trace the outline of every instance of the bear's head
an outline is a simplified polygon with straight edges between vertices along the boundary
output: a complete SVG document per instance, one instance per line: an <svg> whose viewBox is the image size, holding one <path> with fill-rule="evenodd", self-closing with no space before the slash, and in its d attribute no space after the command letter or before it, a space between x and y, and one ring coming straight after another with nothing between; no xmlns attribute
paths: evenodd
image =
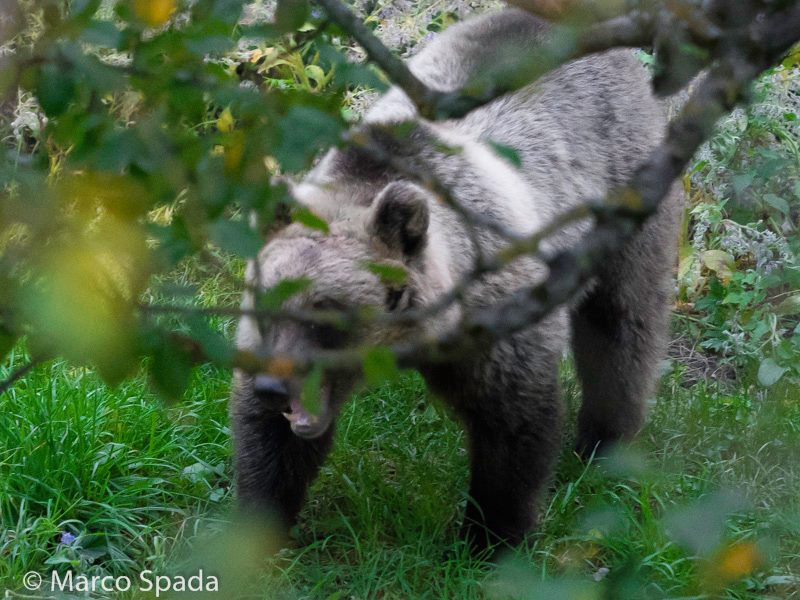
<svg viewBox="0 0 800 600"><path fill-rule="evenodd" d="M390 344L414 334L420 329L373 317L410 310L425 305L436 296L442 284L442 275L437 273L435 249L430 248L430 197L425 190L410 182L394 181L384 187L367 202L332 202L329 194L319 188L293 193L299 200L328 222L330 232L324 233L293 223L276 232L248 268L244 308L254 308L254 289L268 293L285 280L306 281L306 286L283 302L282 309L296 313L307 311L349 311L373 315L349 330L322 323L311 323L292 318L263 319L261 326L252 315L241 318L236 345L241 349L272 356L306 356L310 353L353 346ZM289 376L281 377L266 373L240 377L240 391L284 413L296 435L308 439L316 438L326 432L342 404L351 393L358 380L355 372L343 368L325 370L319 389L319 405L314 413L300 401L302 378ZM394 273L396 277L385 277L386 272ZM404 271L405 277L396 276Z"/></svg>

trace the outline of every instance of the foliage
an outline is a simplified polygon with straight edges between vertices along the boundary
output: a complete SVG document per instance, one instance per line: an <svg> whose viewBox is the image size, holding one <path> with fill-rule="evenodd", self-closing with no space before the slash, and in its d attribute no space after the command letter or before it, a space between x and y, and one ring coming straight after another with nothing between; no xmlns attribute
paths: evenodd
<svg viewBox="0 0 800 600"><path fill-rule="evenodd" d="M718 133L701 152L692 173L687 176L690 187L691 204L687 215L679 274L680 300L689 303L696 319L691 329L703 348L738 366L757 369L762 385L772 385L785 375L796 380L800 374L800 240L797 235L800 218L800 129L797 116L800 112L800 101L796 89L799 74L795 66L778 68L764 76L756 88L757 100L747 111L738 111L723 124Z"/></svg>
<svg viewBox="0 0 800 600"><path fill-rule="evenodd" d="M0 264L3 349L6 353L18 337L25 337L35 359L61 355L78 364L94 366L108 382L118 382L132 373L146 356L157 389L170 397L181 396L194 361L232 355L208 344L208 339L177 336L165 320L137 309L155 275L168 273L190 258L202 258L210 244L238 257L253 256L262 242L241 216L252 211L266 227L286 189L272 186L269 178L282 168L303 170L321 148L336 144L347 122L341 109L343 93L359 82L380 85L371 69L349 63L332 41L336 32L331 26L322 36L319 15L310 14L304 2L285 3L274 23L255 20L240 25L241 1L203 0L184 5L167 0L145 0L116 4L103 16L99 2L31 2L26 15L30 22L9 45L15 77L6 77L6 94L19 82L22 103L9 128L17 146L3 152L0 175L3 196L2 257ZM159 288L157 282L150 292L169 302L179 303L190 291ZM313 226L315 217L298 211L296 219Z"/></svg>

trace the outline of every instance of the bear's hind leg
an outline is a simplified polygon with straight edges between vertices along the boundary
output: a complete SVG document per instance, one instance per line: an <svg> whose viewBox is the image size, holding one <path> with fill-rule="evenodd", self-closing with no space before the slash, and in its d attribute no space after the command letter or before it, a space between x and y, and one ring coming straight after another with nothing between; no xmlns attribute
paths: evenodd
<svg viewBox="0 0 800 600"><path fill-rule="evenodd" d="M665 212L674 209L676 194L663 207L660 218L649 224L616 260L610 261L599 274L596 286L573 312L572 324L574 357L583 392L583 399L578 421L577 451L585 457L618 441L630 439L640 430L644 420L646 398L653 392L658 374L660 362L665 353L670 306L671 269L674 262L674 218Z"/></svg>

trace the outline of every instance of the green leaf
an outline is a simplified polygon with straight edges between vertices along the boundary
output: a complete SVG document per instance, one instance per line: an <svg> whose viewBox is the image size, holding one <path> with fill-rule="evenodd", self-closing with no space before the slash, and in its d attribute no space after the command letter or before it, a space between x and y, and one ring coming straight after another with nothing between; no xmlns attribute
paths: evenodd
<svg viewBox="0 0 800 600"><path fill-rule="evenodd" d="M318 230L326 234L329 233L329 227L327 222L307 208L297 208L292 213L292 220L312 229Z"/></svg>
<svg viewBox="0 0 800 600"><path fill-rule="evenodd" d="M751 185L755 177L754 173L746 173L742 174L733 176L732 181L733 186L736 193L740 194Z"/></svg>
<svg viewBox="0 0 800 600"><path fill-rule="evenodd" d="M774 194L767 194L764 196L764 200L768 205L777 210L783 215L786 216L790 214L791 210L789 205L787 201Z"/></svg>
<svg viewBox="0 0 800 600"><path fill-rule="evenodd" d="M742 295L738 292L731 292L724 297L722 301L723 304L740 304L742 300Z"/></svg>
<svg viewBox="0 0 800 600"><path fill-rule="evenodd" d="M206 319L198 316L191 316L187 320L190 330L191 337L199 344L206 358L218 365L224 366L228 366L235 352L228 341L221 333L210 326Z"/></svg>
<svg viewBox="0 0 800 600"><path fill-rule="evenodd" d="M18 338L18 336L4 326L0 326L0 362L3 362L14 346Z"/></svg>
<svg viewBox="0 0 800 600"><path fill-rule="evenodd" d="M211 240L223 250L245 257L255 257L263 244L263 242L258 234L249 227L245 222L241 221L237 222L226 219L221 219L209 225L209 235Z"/></svg>
<svg viewBox="0 0 800 600"><path fill-rule="evenodd" d="M36 88L36 95L40 105L46 114L52 118L63 114L75 96L75 85L70 73L65 69L49 63L41 67Z"/></svg>
<svg viewBox="0 0 800 600"><path fill-rule="evenodd" d="M717 550L724 537L726 521L731 515L748 507L746 499L738 492L731 490L720 490L707 495L683 507L674 508L665 514L664 523L667 533L672 540L696 556L709 557Z"/></svg>
<svg viewBox="0 0 800 600"><path fill-rule="evenodd" d="M100 0L74 0L69 7L69 14L72 19L75 19L79 17L89 18L96 13L99 8L101 3Z"/></svg>
<svg viewBox="0 0 800 600"><path fill-rule="evenodd" d="M297 30L305 23L309 16L310 12L307 0L279 0L276 8L275 17L275 24L279 32L287 32Z"/></svg>
<svg viewBox="0 0 800 600"><path fill-rule="evenodd" d="M343 126L338 119L318 109L308 106L296 106L291 107L285 117L278 122L278 127L280 135L280 143L275 152L275 156L287 172L299 171L306 167L318 150L337 144Z"/></svg>
<svg viewBox="0 0 800 600"><path fill-rule="evenodd" d="M321 59L329 64L333 71L333 80L340 88L353 87L364 87L373 89L380 92L387 88L386 81L380 77L378 73L371 64L349 62L344 54L331 45L320 41L318 45Z"/></svg>
<svg viewBox="0 0 800 600"><path fill-rule="evenodd" d="M735 258L730 254L721 250L709 250L702 253L701 258L703 265L711 271L715 272L721 279L729 279L735 270Z"/></svg>
<svg viewBox="0 0 800 600"><path fill-rule="evenodd" d="M284 279L268 290L259 295L258 302L259 307L269 310L278 310L283 304L287 300L293 296L309 289L312 283L311 279L305 278L298 278L296 279Z"/></svg>
<svg viewBox="0 0 800 600"><path fill-rule="evenodd" d="M377 263L373 262L366 265L367 270L375 274L380 278L382 283L387 284L402 284L406 282L408 274L405 268L399 265L388 264L386 263Z"/></svg>
<svg viewBox="0 0 800 600"><path fill-rule="evenodd" d="M311 415L316 416L320 414L322 406L320 390L322 381L323 370L320 365L316 365L306 377L303 382L300 399L303 406Z"/></svg>
<svg viewBox="0 0 800 600"><path fill-rule="evenodd" d="M151 381L157 393L168 402L178 401L183 395L188 387L193 365L191 358L184 345L169 337L164 337L154 347L150 364Z"/></svg>
<svg viewBox="0 0 800 600"><path fill-rule="evenodd" d="M771 358L766 358L760 364L758 372L758 380L761 385L768 388L778 382L787 371L788 369L780 366Z"/></svg>
<svg viewBox="0 0 800 600"><path fill-rule="evenodd" d="M791 316L800 314L800 293L797 293L786 298L774 308L774 314L781 316Z"/></svg>
<svg viewBox="0 0 800 600"><path fill-rule="evenodd" d="M521 168L522 162L518 152L513 148L509 146L491 141L489 141L490 146L492 147L496 154L508 161L517 169Z"/></svg>
<svg viewBox="0 0 800 600"><path fill-rule="evenodd" d="M362 362L365 380L369 386L378 386L388 381L394 380L399 376L399 372L394 354L388 348L382 347L378 347L370 349L366 352Z"/></svg>
<svg viewBox="0 0 800 600"><path fill-rule="evenodd" d="M88 43L109 48L117 48L122 40L122 35L119 29L110 21L92 20L82 31L81 38Z"/></svg>

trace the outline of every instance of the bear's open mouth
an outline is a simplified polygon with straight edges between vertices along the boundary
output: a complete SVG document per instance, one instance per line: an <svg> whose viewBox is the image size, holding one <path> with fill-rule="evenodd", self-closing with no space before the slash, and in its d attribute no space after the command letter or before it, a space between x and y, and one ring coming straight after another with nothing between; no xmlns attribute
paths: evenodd
<svg viewBox="0 0 800 600"><path fill-rule="evenodd" d="M290 411L283 412L283 416L287 419L294 434L304 439L314 439L325 433L330 425L332 418L332 412L327 401L321 397L320 410L318 414L313 414L306 408L303 405L299 398L292 398L290 402Z"/></svg>

